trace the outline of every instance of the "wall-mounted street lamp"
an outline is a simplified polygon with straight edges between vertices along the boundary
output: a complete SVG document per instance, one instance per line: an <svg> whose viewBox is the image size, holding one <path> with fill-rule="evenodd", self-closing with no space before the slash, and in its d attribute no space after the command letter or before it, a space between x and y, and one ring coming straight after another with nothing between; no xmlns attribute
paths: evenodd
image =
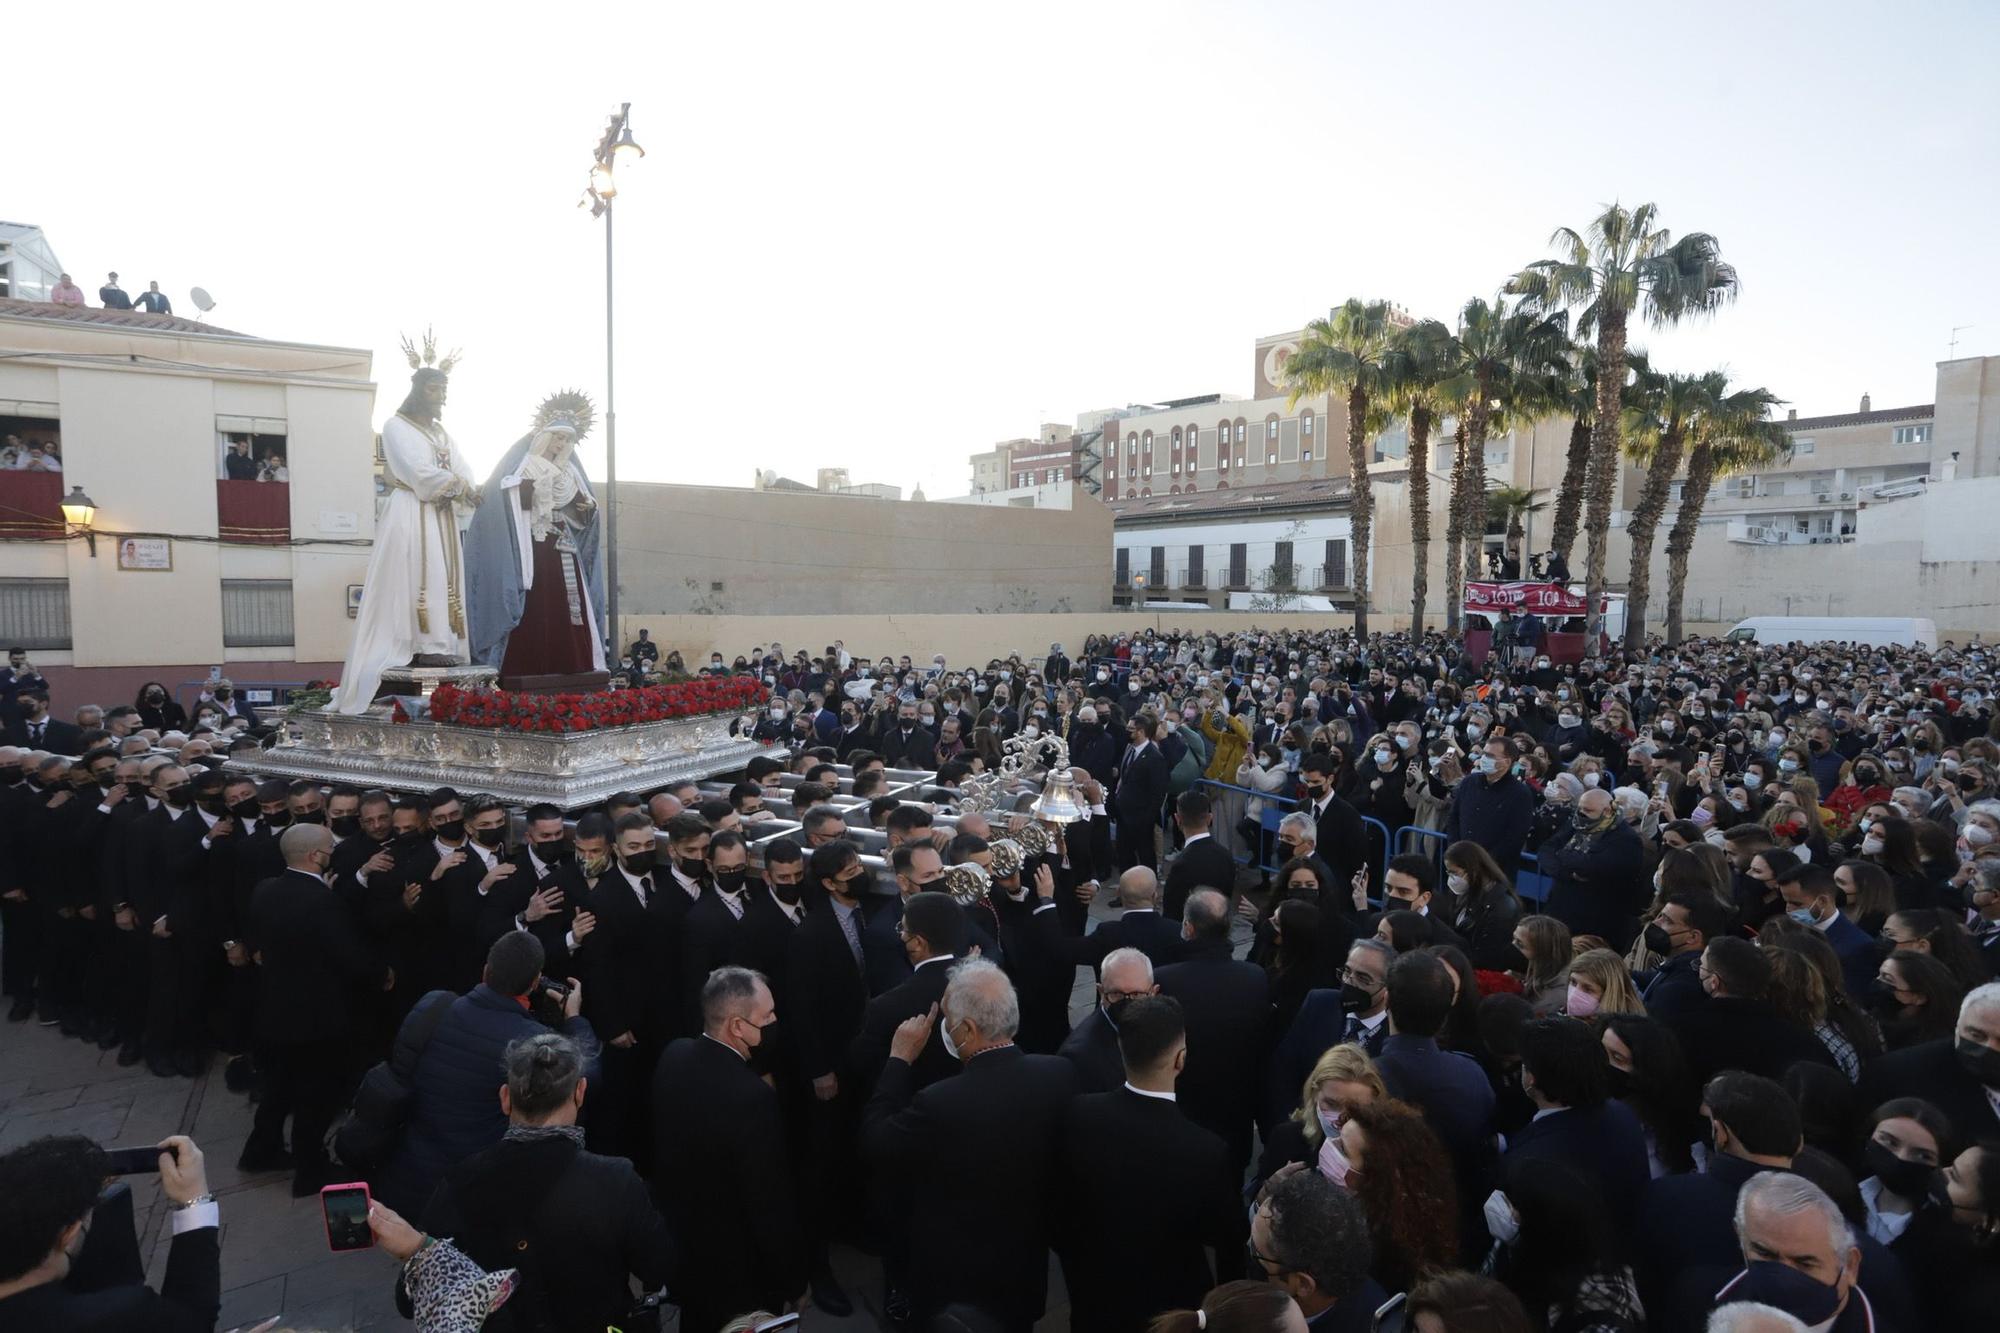
<svg viewBox="0 0 2000 1333"><path fill-rule="evenodd" d="M73 486L71 492L61 500L60 505L70 536L84 536L91 558L96 556L95 532L93 526L96 509L95 502L85 494L80 486Z"/></svg>

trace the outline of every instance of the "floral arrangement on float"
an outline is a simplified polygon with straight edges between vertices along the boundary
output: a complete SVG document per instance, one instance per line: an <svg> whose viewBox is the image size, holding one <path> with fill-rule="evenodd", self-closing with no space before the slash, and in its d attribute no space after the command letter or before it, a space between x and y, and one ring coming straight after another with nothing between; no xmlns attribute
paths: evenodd
<svg viewBox="0 0 2000 1333"><path fill-rule="evenodd" d="M494 689L471 690L441 683L428 698L428 720L448 725L538 733L572 733L737 712L764 702L770 689L754 676L709 676L644 687L587 693L530 694ZM408 721L399 704L394 711L395 721Z"/></svg>

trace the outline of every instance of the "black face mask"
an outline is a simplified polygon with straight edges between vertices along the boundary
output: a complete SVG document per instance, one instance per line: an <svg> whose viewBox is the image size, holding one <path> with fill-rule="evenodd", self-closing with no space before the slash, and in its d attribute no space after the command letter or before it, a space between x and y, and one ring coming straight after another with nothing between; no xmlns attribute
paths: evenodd
<svg viewBox="0 0 2000 1333"><path fill-rule="evenodd" d="M1658 924L1649 924L1644 931L1644 945L1649 951L1664 956L1670 955L1672 950L1672 941L1666 929Z"/></svg>
<svg viewBox="0 0 2000 1333"><path fill-rule="evenodd" d="M210 814L221 815L226 812L222 795L217 792L212 794L204 794L197 797L196 802L200 809Z"/></svg>
<svg viewBox="0 0 2000 1333"><path fill-rule="evenodd" d="M565 864L572 858L573 850L569 838L565 836L548 842L533 844L533 854L545 864L554 865Z"/></svg>
<svg viewBox="0 0 2000 1333"><path fill-rule="evenodd" d="M273 829L289 827L292 821L289 810L281 807L279 809L265 812L262 817L267 826Z"/></svg>
<svg viewBox="0 0 2000 1333"><path fill-rule="evenodd" d="M705 859L699 857L674 857L674 863L684 876L690 879L698 880L704 877L707 868Z"/></svg>
<svg viewBox="0 0 2000 1333"><path fill-rule="evenodd" d="M1607 1088L1611 1097L1615 1099L1623 1099L1632 1093L1632 1071L1620 1069L1615 1066L1606 1066Z"/></svg>
<svg viewBox="0 0 2000 1333"><path fill-rule="evenodd" d="M1932 1178L1937 1175L1937 1168L1931 1164L1901 1158L1881 1143L1872 1139L1863 1146L1864 1162L1868 1172L1879 1178L1888 1190L1907 1200L1922 1200L1929 1191Z"/></svg>
<svg viewBox="0 0 2000 1333"><path fill-rule="evenodd" d="M9 765L0 767L0 785L13 785L18 783L22 780L23 770L19 765Z"/></svg>
<svg viewBox="0 0 2000 1333"><path fill-rule="evenodd" d="M1959 1038L1954 1045L1959 1064L1968 1074L1987 1088L2000 1088L2000 1051L1969 1039Z"/></svg>
<svg viewBox="0 0 2000 1333"><path fill-rule="evenodd" d="M719 871L715 872L715 882L720 891L733 894L741 892L748 878L748 870L739 870Z"/></svg>
<svg viewBox="0 0 2000 1333"><path fill-rule="evenodd" d="M229 806L229 814L245 823L255 821L259 816L260 808L254 798L237 802Z"/></svg>
<svg viewBox="0 0 2000 1333"><path fill-rule="evenodd" d="M447 842L456 843L464 837L465 827L463 819L457 819L437 823L433 825L433 831L437 838Z"/></svg>
<svg viewBox="0 0 2000 1333"><path fill-rule="evenodd" d="M325 811L321 809L299 814L292 819L293 823L301 825L322 826L327 822Z"/></svg>
<svg viewBox="0 0 2000 1333"><path fill-rule="evenodd" d="M801 900L803 883L782 884L772 881L769 885L772 892L777 899L789 906L795 905Z"/></svg>
<svg viewBox="0 0 2000 1333"><path fill-rule="evenodd" d="M411 852L423 846L428 839L426 834L420 830L406 832L393 835L390 845L401 852Z"/></svg>
<svg viewBox="0 0 2000 1333"><path fill-rule="evenodd" d="M624 869L633 875L646 876L653 872L657 863L657 852L651 849L630 854L623 859Z"/></svg>
<svg viewBox="0 0 2000 1333"><path fill-rule="evenodd" d="M360 824L358 815L333 816L328 822L332 831L336 836L344 839L355 836L359 832Z"/></svg>
<svg viewBox="0 0 2000 1333"><path fill-rule="evenodd" d="M183 810L188 807L192 799L192 794L189 788L184 785L161 793L160 799L168 806L174 809Z"/></svg>
<svg viewBox="0 0 2000 1333"><path fill-rule="evenodd" d="M1351 983L1344 983L1341 988L1341 1005L1343 1012L1353 1014L1368 1010L1374 1003L1376 994Z"/></svg>
<svg viewBox="0 0 2000 1333"><path fill-rule="evenodd" d="M506 834L506 830L504 826L473 830L473 836L480 845L489 848L497 848L504 844Z"/></svg>
<svg viewBox="0 0 2000 1333"><path fill-rule="evenodd" d="M228 702L232 697L232 690L225 688L213 691L212 697L219 702Z"/></svg>
<svg viewBox="0 0 2000 1333"><path fill-rule="evenodd" d="M97 779L97 784L101 790L107 793L121 785L121 780L113 774L105 774Z"/></svg>
<svg viewBox="0 0 2000 1333"><path fill-rule="evenodd" d="M149 794L148 784L142 780L134 779L124 782L128 799L137 799L145 797Z"/></svg>

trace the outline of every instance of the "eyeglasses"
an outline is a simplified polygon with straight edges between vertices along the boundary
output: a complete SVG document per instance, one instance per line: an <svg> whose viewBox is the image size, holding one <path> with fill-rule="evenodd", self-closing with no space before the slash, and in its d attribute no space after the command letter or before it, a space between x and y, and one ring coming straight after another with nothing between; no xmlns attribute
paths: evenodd
<svg viewBox="0 0 2000 1333"><path fill-rule="evenodd" d="M1366 990L1372 991L1380 988L1384 984L1382 980L1348 966L1344 966L1339 973L1343 982L1356 985Z"/></svg>
<svg viewBox="0 0 2000 1333"><path fill-rule="evenodd" d="M1245 1259L1267 1269L1270 1276L1280 1276L1293 1271L1280 1260L1264 1254L1257 1249L1254 1239L1245 1241Z"/></svg>

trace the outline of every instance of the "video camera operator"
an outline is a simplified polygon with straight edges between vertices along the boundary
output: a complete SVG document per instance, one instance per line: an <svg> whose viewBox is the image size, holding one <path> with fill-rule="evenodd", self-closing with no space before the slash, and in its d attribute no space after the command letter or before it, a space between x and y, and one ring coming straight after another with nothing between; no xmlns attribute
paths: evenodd
<svg viewBox="0 0 2000 1333"><path fill-rule="evenodd" d="M159 1145L159 1176L163 1195L171 1202L173 1239L160 1292L144 1286L134 1238L132 1282L87 1288L74 1271L90 1237L94 1213L113 1165L104 1150L84 1137L71 1135L40 1138L0 1156L0 1333L114 1333L118 1330L153 1333L214 1329L220 1308L219 1207L208 1190L202 1153L190 1138L173 1135ZM118 1244L120 1239L106 1236L99 1243Z"/></svg>

